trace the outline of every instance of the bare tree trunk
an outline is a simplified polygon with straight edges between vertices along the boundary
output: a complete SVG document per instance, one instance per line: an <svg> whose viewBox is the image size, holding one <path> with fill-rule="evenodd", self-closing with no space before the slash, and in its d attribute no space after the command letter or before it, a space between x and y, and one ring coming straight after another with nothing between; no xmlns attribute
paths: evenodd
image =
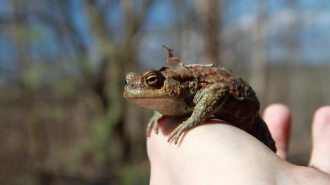
<svg viewBox="0 0 330 185"><path fill-rule="evenodd" d="M87 14L90 20L91 26L94 30L101 49L100 53L102 60L102 67L98 75L100 76L98 83L102 91L98 92L104 101L104 108L108 124L109 135L118 139L112 139L119 142L115 144L120 151L116 152L121 159L116 161L130 160L137 156L132 156L132 147L143 147L144 143L137 144L132 142L136 141L129 131L131 126L129 122L127 122L124 113L131 112L126 110L131 108L122 97L125 76L124 72L128 70L132 70L136 67L135 58L137 51L137 44L140 37L140 31L145 21L147 11L153 1L151 0L144 0L139 9L135 9L135 8L130 0L120 1L123 14L123 33L121 33L121 42L117 44L114 39L109 37L106 25L105 17L102 17L102 13L96 8L97 1L88 1L87 8ZM107 151L109 146L104 146Z"/></svg>
<svg viewBox="0 0 330 185"><path fill-rule="evenodd" d="M254 91L256 92L261 102L265 99L266 93L267 71L267 46L268 18L267 14L268 10L268 6L266 1L260 0L259 3L259 10L256 22L252 32L253 36L252 35L253 40L251 66L251 77L250 82L253 86Z"/></svg>
<svg viewBox="0 0 330 185"><path fill-rule="evenodd" d="M221 10L222 5L222 1L211 1L197 0L196 3L196 8L200 15L202 26L206 29L202 30L203 34L204 46L204 58L203 63L212 63L221 65L220 56L220 38L221 27L220 22L222 19L222 14Z"/></svg>
<svg viewBox="0 0 330 185"><path fill-rule="evenodd" d="M305 94L308 90L306 85L307 77L307 72L304 72L305 68L303 66L301 62L302 58L300 52L300 41L299 34L302 24L302 22L298 6L299 6L299 1L295 0L287 0L287 6L291 12L292 17L291 18L292 21L288 29L288 35L286 35L287 39L288 50L290 54L288 57L289 62L292 64L292 69L289 76L290 86L288 90L290 98L293 111L292 111L295 121L299 124L293 124L293 133L292 131L293 136L301 137L305 134L309 134L309 126L308 121L308 116L305 112L312 112L315 110L307 110L312 106L308 102L308 100L304 100L306 94ZM300 125L305 124L303 127Z"/></svg>

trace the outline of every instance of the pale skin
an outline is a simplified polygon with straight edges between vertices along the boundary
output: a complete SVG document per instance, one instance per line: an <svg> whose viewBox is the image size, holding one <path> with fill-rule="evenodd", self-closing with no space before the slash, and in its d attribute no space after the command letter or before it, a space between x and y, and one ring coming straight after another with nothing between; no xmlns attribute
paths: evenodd
<svg viewBox="0 0 330 185"><path fill-rule="evenodd" d="M182 120L166 117L161 119L159 133L152 132L147 141L148 154L151 165L151 173L150 184L164 185L197 184L206 184L210 185L215 184L330 184L330 106L325 106L320 108L315 112L312 127L312 133L313 145L311 158L308 167L297 166L286 161L288 149L289 133L291 121L291 114L288 108L280 104L274 104L266 108L263 117L267 124L276 142L277 150L276 154L252 136L239 129L234 127L223 121L215 120L211 120L205 123L185 132L177 145L167 142L168 136L171 132Z"/></svg>

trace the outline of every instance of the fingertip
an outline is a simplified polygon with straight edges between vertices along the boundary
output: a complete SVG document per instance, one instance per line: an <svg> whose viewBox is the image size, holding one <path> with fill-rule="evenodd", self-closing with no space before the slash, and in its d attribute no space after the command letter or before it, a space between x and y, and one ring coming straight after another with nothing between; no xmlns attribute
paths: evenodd
<svg viewBox="0 0 330 185"><path fill-rule="evenodd" d="M330 106L324 106L317 109L317 110L314 115L313 119L312 128L313 146L316 147L322 147L330 148L330 145L328 144L330 141Z"/></svg>
<svg viewBox="0 0 330 185"><path fill-rule="evenodd" d="M330 173L330 143L329 145L330 139L330 106L323 106L316 111L314 115L312 126L312 134L313 146L311 158L310 163L309 165L327 173Z"/></svg>
<svg viewBox="0 0 330 185"><path fill-rule="evenodd" d="M329 132L330 132L330 106L324 106L317 109L317 110L314 115L312 129L313 136L322 139L322 138L327 139L328 139L328 137L324 138L325 136L329 135L327 134L320 134L320 132L323 133L329 130ZM315 139L317 138L312 138Z"/></svg>
<svg viewBox="0 0 330 185"><path fill-rule="evenodd" d="M289 108L283 104L277 103L276 104L272 104L267 107L266 108L263 115L265 117L269 116L273 117L275 113L276 114L283 114L285 116L290 116L291 113L290 112Z"/></svg>
<svg viewBox="0 0 330 185"><path fill-rule="evenodd" d="M282 104L272 104L266 108L264 112L263 117L269 128L273 136L273 134L275 135L282 134L282 131L286 131L286 132L290 131L291 113L289 109L289 108Z"/></svg>

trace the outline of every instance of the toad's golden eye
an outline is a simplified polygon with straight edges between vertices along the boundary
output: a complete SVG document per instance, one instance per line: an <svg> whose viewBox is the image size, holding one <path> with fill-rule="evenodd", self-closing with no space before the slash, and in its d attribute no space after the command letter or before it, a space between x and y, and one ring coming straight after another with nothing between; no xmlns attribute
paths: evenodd
<svg viewBox="0 0 330 185"><path fill-rule="evenodd" d="M150 70L152 71L149 71L142 75L142 81L144 85L149 87L152 88L160 88L162 87L164 83L164 79L165 79L163 75L159 72L155 70Z"/></svg>
<svg viewBox="0 0 330 185"><path fill-rule="evenodd" d="M151 86L154 86L158 84L159 80L159 78L157 74L152 74L146 78L146 83Z"/></svg>

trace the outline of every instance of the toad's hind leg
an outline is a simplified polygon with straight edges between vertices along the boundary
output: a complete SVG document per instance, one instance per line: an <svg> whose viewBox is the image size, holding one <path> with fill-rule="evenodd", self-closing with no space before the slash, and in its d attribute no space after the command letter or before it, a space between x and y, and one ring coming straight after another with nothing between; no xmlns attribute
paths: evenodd
<svg viewBox="0 0 330 185"><path fill-rule="evenodd" d="M179 125L178 126L174 131L172 131L168 139L168 142L172 140L173 140L176 145L180 137L184 131L204 122L208 120L214 113L218 111L225 102L227 99L229 95L229 89L227 85L223 83L216 83L218 84L213 84L205 88L200 90L195 96L193 101L196 105L194 108L192 115L185 121Z"/></svg>
<svg viewBox="0 0 330 185"><path fill-rule="evenodd" d="M273 151L276 153L277 150L276 147L274 139L273 139L269 130L266 123L264 121L260 116L259 114L255 120L254 125L251 131L248 132L255 137L267 146Z"/></svg>

